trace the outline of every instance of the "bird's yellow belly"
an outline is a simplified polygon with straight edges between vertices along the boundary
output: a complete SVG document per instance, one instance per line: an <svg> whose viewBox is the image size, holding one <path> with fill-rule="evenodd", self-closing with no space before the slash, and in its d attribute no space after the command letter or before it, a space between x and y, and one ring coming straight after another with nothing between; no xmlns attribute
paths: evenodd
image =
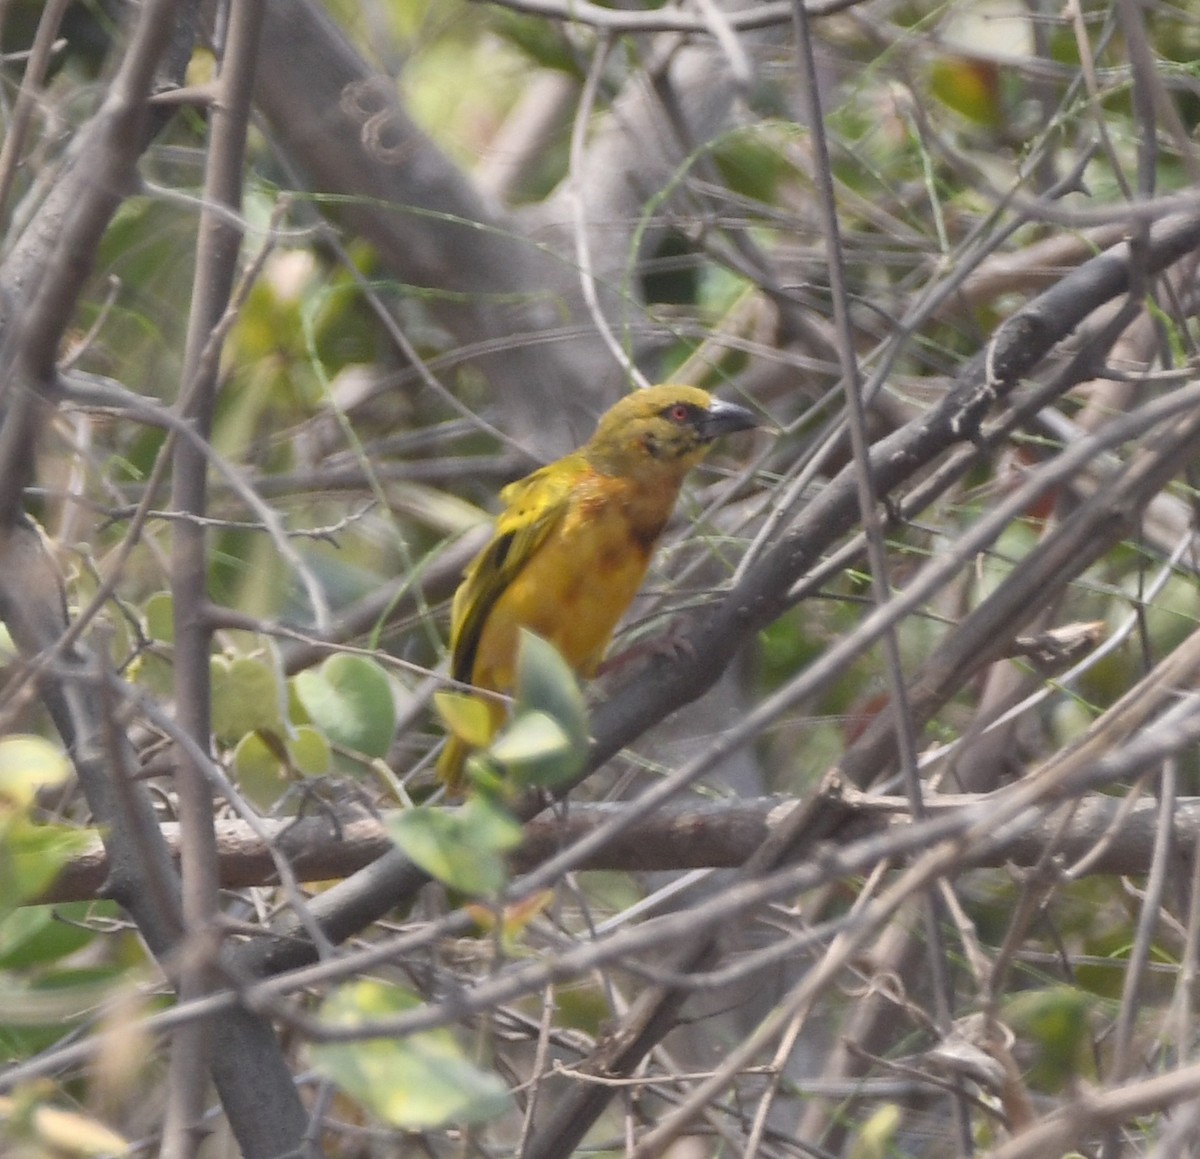
<svg viewBox="0 0 1200 1159"><path fill-rule="evenodd" d="M634 535L625 516L620 510L594 511L566 519L558 534L542 545L496 602L480 639L472 681L479 687L508 692L512 690L517 636L521 626L530 629L554 645L573 669L585 676L591 675L599 664L619 620L642 584L653 545Z"/></svg>

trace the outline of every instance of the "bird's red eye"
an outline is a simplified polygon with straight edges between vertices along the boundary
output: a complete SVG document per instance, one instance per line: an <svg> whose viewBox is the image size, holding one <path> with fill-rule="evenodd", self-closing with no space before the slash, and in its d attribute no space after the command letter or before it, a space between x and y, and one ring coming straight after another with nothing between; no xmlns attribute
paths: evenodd
<svg viewBox="0 0 1200 1159"><path fill-rule="evenodd" d="M672 406L669 412L670 418L677 423L683 423L688 419L689 413L687 406L681 403Z"/></svg>

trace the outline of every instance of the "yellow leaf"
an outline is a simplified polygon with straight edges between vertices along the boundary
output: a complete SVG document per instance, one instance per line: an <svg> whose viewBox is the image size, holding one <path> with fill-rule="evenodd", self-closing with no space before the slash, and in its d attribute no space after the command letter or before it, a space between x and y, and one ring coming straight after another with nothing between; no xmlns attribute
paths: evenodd
<svg viewBox="0 0 1200 1159"><path fill-rule="evenodd" d="M468 694L455 692L439 692L434 695L435 706L448 731L472 748L486 747L492 739L492 720L487 704L480 698Z"/></svg>

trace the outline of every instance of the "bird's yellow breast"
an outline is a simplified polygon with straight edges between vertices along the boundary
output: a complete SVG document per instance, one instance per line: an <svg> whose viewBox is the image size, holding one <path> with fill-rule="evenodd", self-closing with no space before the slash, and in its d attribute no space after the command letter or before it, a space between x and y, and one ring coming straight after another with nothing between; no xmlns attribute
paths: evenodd
<svg viewBox="0 0 1200 1159"><path fill-rule="evenodd" d="M674 492L648 511L628 481L596 476L576 485L560 525L538 548L495 602L480 637L471 681L478 687L506 691L512 689L518 629L525 626L553 644L572 668L585 677L595 673L619 621L642 584L653 548L674 503Z"/></svg>

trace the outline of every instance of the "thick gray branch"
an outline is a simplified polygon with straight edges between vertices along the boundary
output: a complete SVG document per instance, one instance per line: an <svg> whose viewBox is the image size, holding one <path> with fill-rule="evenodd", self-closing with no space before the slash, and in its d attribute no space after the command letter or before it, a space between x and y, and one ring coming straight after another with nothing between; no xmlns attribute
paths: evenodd
<svg viewBox="0 0 1200 1159"><path fill-rule="evenodd" d="M739 867L776 831L796 802L784 797L672 806L639 819L616 840L583 861L578 868L640 872ZM1035 865L1050 846L1068 863L1096 853L1086 864L1087 874L1144 875L1150 863L1158 819L1156 802L1148 797L1127 809L1120 798L1093 796L1080 801L1065 829L1055 817L989 851L979 865ZM393 848L380 819L362 818L335 825L328 817L315 816L292 822L261 822L301 880L322 881L353 874ZM545 816L527 824L524 843L512 858L513 870L523 873L632 806L625 804L573 805L567 819ZM243 821L217 822L222 887L232 889L271 884L276 872L270 848ZM901 804L894 800L829 803L831 828L839 841L863 838L909 820ZM92 847L72 860L40 903L93 899L108 870L104 848L97 836ZM1173 816L1180 859L1190 859L1200 836L1200 798L1183 798ZM960 807L972 798L933 799L926 803L931 814ZM160 826L168 847L177 855L180 825L171 821Z"/></svg>

